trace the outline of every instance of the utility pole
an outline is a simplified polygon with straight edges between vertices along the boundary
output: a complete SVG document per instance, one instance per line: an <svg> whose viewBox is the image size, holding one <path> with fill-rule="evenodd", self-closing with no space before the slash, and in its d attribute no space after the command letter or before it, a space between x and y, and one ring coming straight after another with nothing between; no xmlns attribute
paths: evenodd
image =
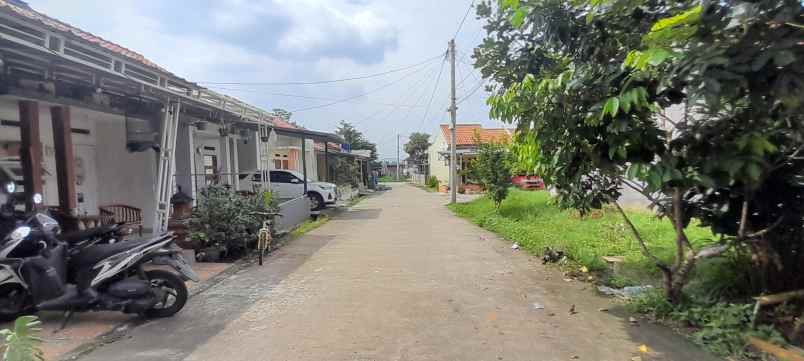
<svg viewBox="0 0 804 361"><path fill-rule="evenodd" d="M451 122L450 173L450 193L451 197L450 204L456 203L458 182L456 168L457 153L456 148L456 111L457 113L456 98L455 69L455 40L453 39L449 41L449 50L448 50L451 69L451 83L450 106L449 110L450 114Z"/></svg>
<svg viewBox="0 0 804 361"><path fill-rule="evenodd" d="M400 178L400 136L398 133L397 138L397 157L396 176L396 180L399 180Z"/></svg>

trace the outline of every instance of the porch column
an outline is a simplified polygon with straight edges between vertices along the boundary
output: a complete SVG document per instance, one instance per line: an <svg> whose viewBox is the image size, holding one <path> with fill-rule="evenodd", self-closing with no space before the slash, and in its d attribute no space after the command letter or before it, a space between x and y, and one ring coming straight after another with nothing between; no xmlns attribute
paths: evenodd
<svg viewBox="0 0 804 361"><path fill-rule="evenodd" d="M229 137L228 133L225 135L223 135L220 141L221 147L222 168L221 174L224 176L220 178L223 180L228 180L226 183L233 185L231 178L231 167L230 144Z"/></svg>
<svg viewBox="0 0 804 361"><path fill-rule="evenodd" d="M239 174L240 170L239 166L238 143L238 137L230 137L231 141L230 147L231 151L232 168L232 183L235 191L239 190Z"/></svg>
<svg viewBox="0 0 804 361"><path fill-rule="evenodd" d="M329 157L328 146L328 142L324 141L324 156L325 154L324 161L325 168L324 181L326 182L330 182L329 175Z"/></svg>
<svg viewBox="0 0 804 361"><path fill-rule="evenodd" d="M70 108L66 106L55 106L50 108L53 128L54 143L59 206L63 212L71 214L77 207L76 190L76 183L74 157L74 151L71 133L71 119Z"/></svg>
<svg viewBox="0 0 804 361"><path fill-rule="evenodd" d="M23 172L26 210L34 209L33 194L37 193L41 194L43 190L42 171L42 145L40 139L39 108L36 101L19 101L18 105L19 109L20 128L21 136L21 146L20 153Z"/></svg>
<svg viewBox="0 0 804 361"><path fill-rule="evenodd" d="M303 135L301 139L302 141L302 145L301 149L302 157L302 167L303 171L302 171L304 179L303 178L304 186L304 195L306 195L308 191L307 173L306 152L306 139Z"/></svg>

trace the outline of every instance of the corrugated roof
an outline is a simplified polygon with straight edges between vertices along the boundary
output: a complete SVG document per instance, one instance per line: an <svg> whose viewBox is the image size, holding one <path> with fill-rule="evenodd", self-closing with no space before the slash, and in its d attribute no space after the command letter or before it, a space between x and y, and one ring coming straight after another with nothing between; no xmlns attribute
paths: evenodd
<svg viewBox="0 0 804 361"><path fill-rule="evenodd" d="M41 25L54 32L67 34L78 38L90 45L98 46L112 52L123 56L141 65L152 68L165 73L171 74L170 72L144 57L143 55L107 40L50 17L31 8L25 2L9 0L0 0L0 8L9 10L13 13L20 15Z"/></svg>
<svg viewBox="0 0 804 361"><path fill-rule="evenodd" d="M52 32L67 36L74 41L86 43L83 45L102 48L112 53L120 55L139 65L150 68L169 75L178 79L184 80L153 62L148 59L143 55L117 44L50 17L31 8L25 1L17 0L0 0L0 11L4 11L31 21L43 27ZM277 128L300 131L307 131L307 129L293 124L278 117L273 117L267 120Z"/></svg>
<svg viewBox="0 0 804 361"><path fill-rule="evenodd" d="M456 143L458 146L467 145L476 145L476 135L479 135L480 141L484 143L491 142L510 141L511 137L511 133L509 130L502 128L493 128L485 129L479 124L458 124L456 127ZM448 145L451 144L451 138L449 125L443 123L440 127Z"/></svg>

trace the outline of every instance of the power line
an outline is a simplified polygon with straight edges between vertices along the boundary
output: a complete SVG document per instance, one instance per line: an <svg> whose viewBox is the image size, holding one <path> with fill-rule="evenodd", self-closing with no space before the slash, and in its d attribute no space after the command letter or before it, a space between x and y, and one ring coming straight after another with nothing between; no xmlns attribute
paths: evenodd
<svg viewBox="0 0 804 361"><path fill-rule="evenodd" d="M470 4L466 11L452 39L456 39L461 30L463 25L469 14L473 6L474 2L474 0L470 3Z"/></svg>
<svg viewBox="0 0 804 361"><path fill-rule="evenodd" d="M290 111L295 113L298 112L322 108L338 104L363 97L379 91L389 87L400 82L409 77L421 71L423 69L417 69L392 82L364 93L349 97L340 99L329 103L298 109Z"/></svg>
<svg viewBox="0 0 804 361"><path fill-rule="evenodd" d="M422 121L420 124L419 129L420 129L428 115L430 107L432 103L434 97L439 85L441 76L443 72L444 65L447 61L442 61L440 69L430 98L423 118L422 117Z"/></svg>
<svg viewBox="0 0 804 361"><path fill-rule="evenodd" d="M432 70L425 73L420 79L410 86L410 91L406 92L409 96L405 98L400 100L406 103L414 98L417 93L424 87L420 86L428 79L430 78L430 74L434 73L435 69L434 67ZM391 107L387 115L379 122L384 122L393 115L396 110L402 107ZM385 110L381 108L381 110L374 114L370 116L359 121L358 123L366 121L373 118L377 116ZM414 104L416 105L408 107L410 112L415 108L424 107L417 104L420 102L417 100Z"/></svg>
<svg viewBox="0 0 804 361"><path fill-rule="evenodd" d="M229 91L260 94L273 96L286 97L306 99L317 100L334 101L339 100L338 98L324 97L309 96L294 94L282 93L270 92L266 92L262 90L254 89L246 89L232 88L217 86L210 86L210 88ZM381 102L368 102L375 104L384 106L397 107L415 107L417 106L406 104L401 104Z"/></svg>
<svg viewBox="0 0 804 361"><path fill-rule="evenodd" d="M459 104L466 100L471 96L483 85L484 85L485 81L481 80L476 85L472 90L470 93L458 100L456 104Z"/></svg>
<svg viewBox="0 0 804 361"><path fill-rule="evenodd" d="M331 80L307 81L275 82L197 82L200 84L223 85L245 85L268 86L295 85L314 85L325 84L349 81L367 79L386 75L414 68L428 63L437 59L442 56L440 53L439 55L429 58L421 62L411 65L386 71L378 73Z"/></svg>

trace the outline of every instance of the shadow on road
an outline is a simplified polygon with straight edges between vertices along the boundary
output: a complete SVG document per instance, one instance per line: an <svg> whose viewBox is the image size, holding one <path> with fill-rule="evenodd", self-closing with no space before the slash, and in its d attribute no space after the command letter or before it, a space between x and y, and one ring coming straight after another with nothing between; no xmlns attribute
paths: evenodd
<svg viewBox="0 0 804 361"><path fill-rule="evenodd" d="M337 215L337 219L342 220L369 220L378 218L382 211L381 209L357 209L355 210L348 210Z"/></svg>

